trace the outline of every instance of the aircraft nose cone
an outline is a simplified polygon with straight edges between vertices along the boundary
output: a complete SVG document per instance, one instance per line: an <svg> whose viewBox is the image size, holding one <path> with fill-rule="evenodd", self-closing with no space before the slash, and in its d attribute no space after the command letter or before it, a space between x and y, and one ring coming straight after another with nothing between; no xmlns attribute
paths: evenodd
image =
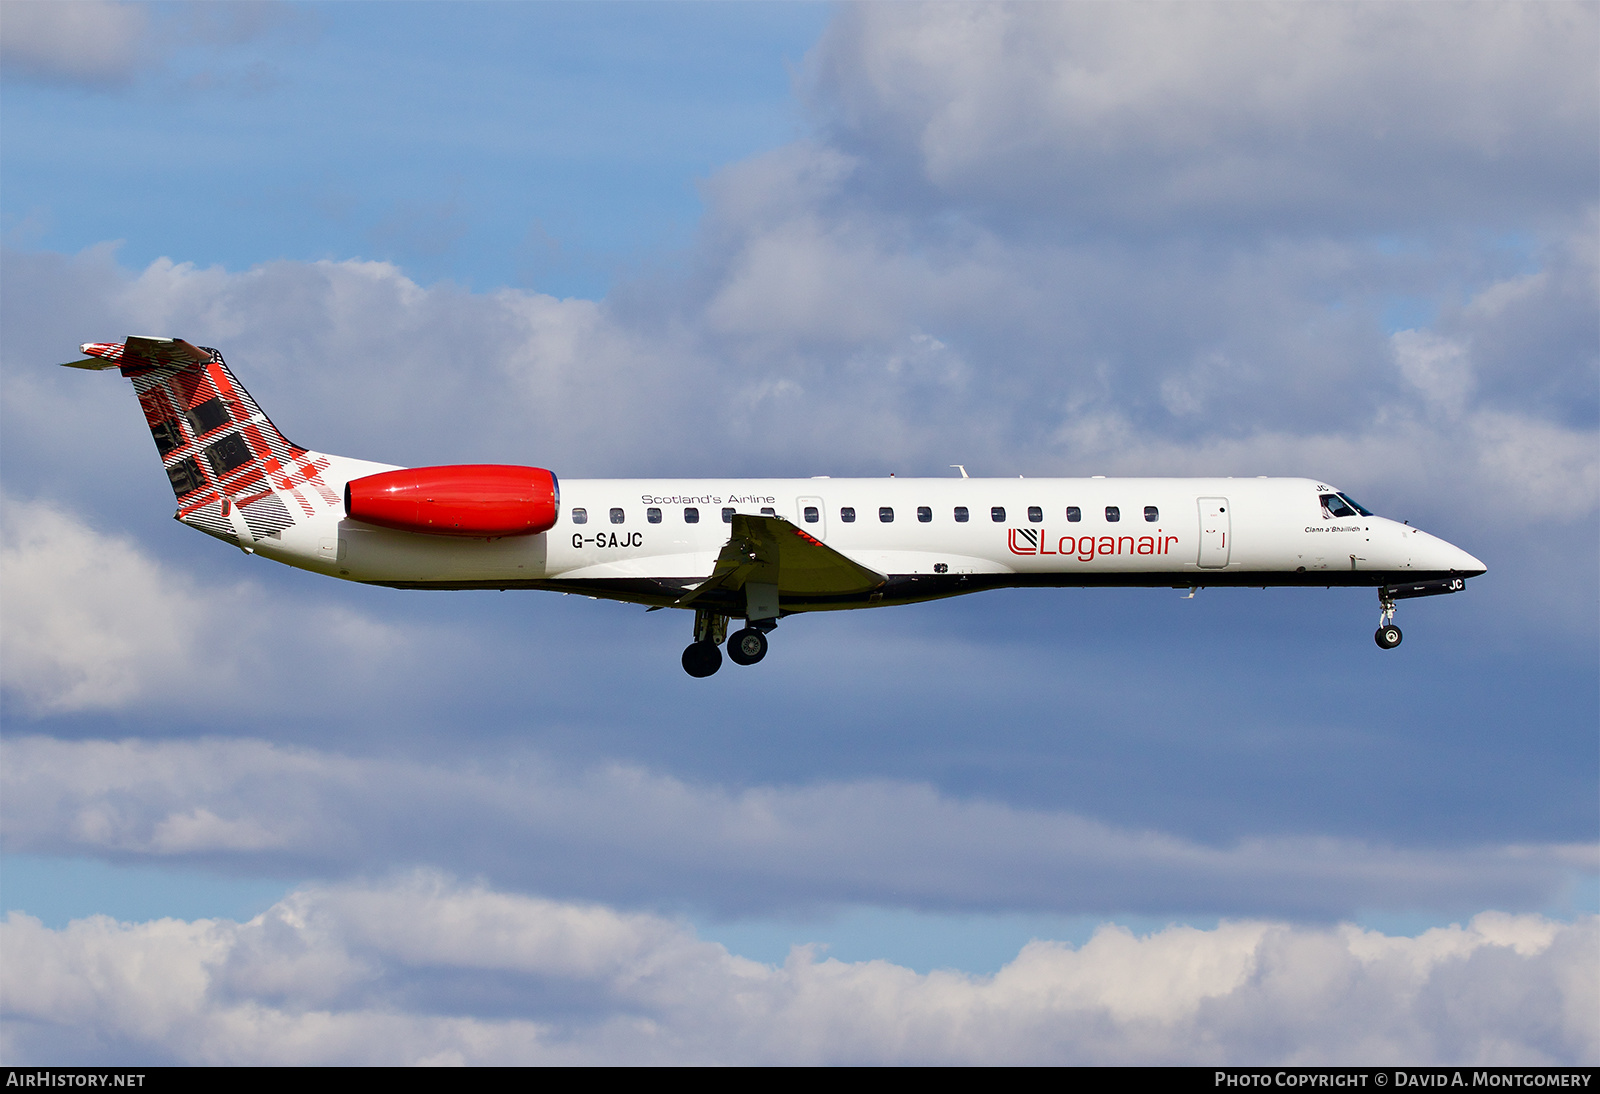
<svg viewBox="0 0 1600 1094"><path fill-rule="evenodd" d="M1455 545L1436 537L1429 536L1430 542L1425 552L1427 559L1426 568L1449 571L1467 576L1476 576L1486 572L1487 568L1483 562Z"/></svg>
<svg viewBox="0 0 1600 1094"><path fill-rule="evenodd" d="M1402 534L1409 566L1415 570L1457 574L1467 577L1477 576L1486 572L1487 568L1483 562L1466 551L1449 542L1413 526L1395 526Z"/></svg>

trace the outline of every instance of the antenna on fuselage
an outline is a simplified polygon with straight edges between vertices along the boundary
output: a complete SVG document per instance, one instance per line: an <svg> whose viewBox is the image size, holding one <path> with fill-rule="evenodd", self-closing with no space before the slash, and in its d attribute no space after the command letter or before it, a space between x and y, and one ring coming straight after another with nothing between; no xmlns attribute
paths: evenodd
<svg viewBox="0 0 1600 1094"><path fill-rule="evenodd" d="M958 464L948 466L960 470L962 479L966 479L970 477L965 469L964 465Z"/></svg>

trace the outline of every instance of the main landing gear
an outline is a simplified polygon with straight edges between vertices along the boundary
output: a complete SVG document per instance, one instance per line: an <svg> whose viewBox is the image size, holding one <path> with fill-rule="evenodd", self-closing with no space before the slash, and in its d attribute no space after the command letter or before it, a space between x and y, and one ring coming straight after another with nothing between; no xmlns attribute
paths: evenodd
<svg viewBox="0 0 1600 1094"><path fill-rule="evenodd" d="M1389 588L1384 587L1379 589L1380 603L1380 625L1374 636L1376 644L1381 648L1386 650L1394 648L1401 644L1403 635L1400 628L1393 623L1396 607L1394 598Z"/></svg>
<svg viewBox="0 0 1600 1094"><path fill-rule="evenodd" d="M765 656L768 649L768 640L762 631L753 627L748 626L736 632L727 642L728 655L735 664L745 666L756 664Z"/></svg>
<svg viewBox="0 0 1600 1094"><path fill-rule="evenodd" d="M725 639L729 658L737 665L746 666L756 664L766 655L769 645L766 633L775 626L776 621L771 619L753 620L730 637L726 636L728 617L707 611L696 611L695 639L682 653L682 666L691 677L702 678L715 674L722 665L722 654L719 646Z"/></svg>

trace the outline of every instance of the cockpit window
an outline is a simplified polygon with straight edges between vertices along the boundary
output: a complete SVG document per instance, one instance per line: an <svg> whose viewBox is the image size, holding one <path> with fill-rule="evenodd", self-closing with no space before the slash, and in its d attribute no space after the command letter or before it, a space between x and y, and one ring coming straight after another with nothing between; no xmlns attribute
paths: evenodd
<svg viewBox="0 0 1600 1094"><path fill-rule="evenodd" d="M1373 515L1371 512L1353 499L1347 494L1341 492L1337 495L1347 503L1359 514L1365 517L1369 517Z"/></svg>
<svg viewBox="0 0 1600 1094"><path fill-rule="evenodd" d="M1356 510L1337 494L1323 494L1320 498L1324 516L1328 518L1352 518L1359 515Z"/></svg>

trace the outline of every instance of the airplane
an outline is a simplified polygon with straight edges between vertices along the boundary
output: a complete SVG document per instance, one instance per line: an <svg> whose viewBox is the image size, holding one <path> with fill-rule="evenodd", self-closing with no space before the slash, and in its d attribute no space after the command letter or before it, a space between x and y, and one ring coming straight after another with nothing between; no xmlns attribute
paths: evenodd
<svg viewBox="0 0 1600 1094"><path fill-rule="evenodd" d="M1401 644L1395 604L1404 599L1459 592L1487 567L1466 551L1407 524L1377 516L1326 481L1298 478L970 478L959 464L961 478L637 479L559 481L551 470L482 464L405 468L310 451L286 440L245 390L217 350L175 338L131 336L121 343L85 343L68 367L119 371L131 380L177 500L176 520L254 555L341 579L403 589L542 589L693 612L693 640L681 655L684 671L702 679L719 671L723 643L735 665L761 662L778 621L791 614L911 603L1006 587L1165 586L1194 591L1211 586L1366 586L1378 589L1381 621L1374 640L1385 651Z"/></svg>

